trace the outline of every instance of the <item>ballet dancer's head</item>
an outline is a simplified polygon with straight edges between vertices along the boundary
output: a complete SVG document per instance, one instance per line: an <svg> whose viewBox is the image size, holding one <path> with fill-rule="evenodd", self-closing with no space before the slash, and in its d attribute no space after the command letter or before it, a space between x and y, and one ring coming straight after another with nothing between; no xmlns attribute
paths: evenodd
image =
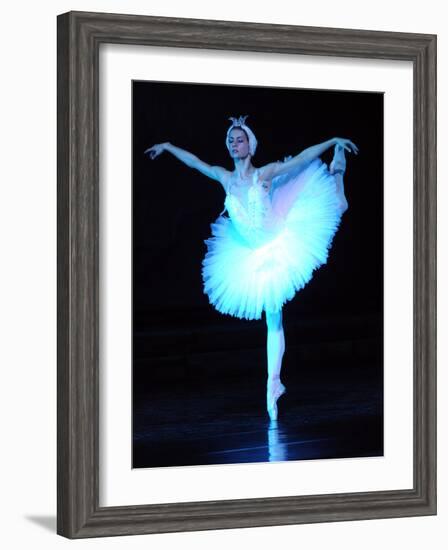
<svg viewBox="0 0 448 550"><path fill-rule="evenodd" d="M241 159L246 158L249 154L249 141L248 137L246 133L243 129L239 127L235 127L230 131L227 142L229 151L232 158L237 159Z"/></svg>
<svg viewBox="0 0 448 550"><path fill-rule="evenodd" d="M257 141L252 131L245 123L247 116L242 116L238 119L231 117L232 124L227 131L226 140L226 145L232 158L237 159L242 159L247 157L248 155L253 156L255 153L257 145Z"/></svg>

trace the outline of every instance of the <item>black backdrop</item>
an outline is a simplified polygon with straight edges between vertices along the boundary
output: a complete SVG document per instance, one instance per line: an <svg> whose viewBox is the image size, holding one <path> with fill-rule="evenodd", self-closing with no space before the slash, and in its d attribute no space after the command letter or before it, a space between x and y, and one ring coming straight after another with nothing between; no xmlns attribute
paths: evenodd
<svg viewBox="0 0 448 550"><path fill-rule="evenodd" d="M225 135L230 123L227 117L248 114L247 122L258 138L258 148L252 164L258 166L296 154L305 148L336 136L349 138L359 146L359 155L348 155L345 188L349 208L335 237L328 263L315 272L312 280L283 310L299 315L323 312L382 312L383 301L383 95L379 93L307 90L137 81L133 85L133 301L135 328L173 322L174 317L187 319L195 313L219 323L222 316L211 307L202 291L201 262L206 249L203 241L210 236L210 225L223 208L224 192L220 184L187 167L167 152L153 160L142 152L155 143L168 141L195 154L206 162L234 169L225 145ZM322 159L330 163L331 151Z"/></svg>

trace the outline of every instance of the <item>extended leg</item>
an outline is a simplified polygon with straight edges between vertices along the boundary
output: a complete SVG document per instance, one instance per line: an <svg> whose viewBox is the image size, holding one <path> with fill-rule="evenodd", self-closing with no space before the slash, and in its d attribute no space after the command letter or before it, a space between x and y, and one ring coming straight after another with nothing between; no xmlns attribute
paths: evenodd
<svg viewBox="0 0 448 550"><path fill-rule="evenodd" d="M346 166L345 152L344 148L336 144L333 159L330 165L330 173L334 174L336 183L337 192L339 197L341 208L343 214L348 208L348 203L345 196L344 190L344 186L343 177L345 172Z"/></svg>
<svg viewBox="0 0 448 550"><path fill-rule="evenodd" d="M267 333L267 360L268 366L267 389L267 410L271 420L277 420L278 412L277 405L277 401L281 395L285 392L285 388L281 382L280 377L283 356L285 349L285 345L284 332L282 322L282 311L273 313L271 312L266 312Z"/></svg>

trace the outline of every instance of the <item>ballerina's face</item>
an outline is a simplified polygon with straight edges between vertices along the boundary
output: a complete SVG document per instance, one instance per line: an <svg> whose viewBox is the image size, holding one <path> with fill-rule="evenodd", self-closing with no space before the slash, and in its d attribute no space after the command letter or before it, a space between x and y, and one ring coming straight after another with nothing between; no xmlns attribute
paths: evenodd
<svg viewBox="0 0 448 550"><path fill-rule="evenodd" d="M235 128L230 131L228 139L228 145L231 157L236 159L237 158L246 158L249 153L249 143L248 138L245 131L241 129Z"/></svg>

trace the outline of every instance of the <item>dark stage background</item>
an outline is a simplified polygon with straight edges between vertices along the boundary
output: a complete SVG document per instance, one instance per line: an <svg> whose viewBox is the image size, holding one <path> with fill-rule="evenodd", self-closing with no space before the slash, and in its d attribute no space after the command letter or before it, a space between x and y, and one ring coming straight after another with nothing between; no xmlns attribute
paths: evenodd
<svg viewBox="0 0 448 550"><path fill-rule="evenodd" d="M383 94L376 93L149 82L133 82L133 467L167 466L383 455ZM154 144L167 141L189 151L208 163L234 169L224 142L230 116L245 115L259 142L253 163L256 167L298 153L307 147L337 136L351 139L359 148L359 155L347 155L345 192L349 205L333 243L327 263L314 272L313 280L282 309L286 348L281 375L288 391L279 401L279 425L270 425L265 408L266 358L266 321L247 321L219 314L208 302L202 288L201 263L207 247L204 242L210 235L210 225L223 209L224 191L220 184L191 169L166 152L152 161L143 151ZM328 163L332 160L332 149L321 158Z"/></svg>

